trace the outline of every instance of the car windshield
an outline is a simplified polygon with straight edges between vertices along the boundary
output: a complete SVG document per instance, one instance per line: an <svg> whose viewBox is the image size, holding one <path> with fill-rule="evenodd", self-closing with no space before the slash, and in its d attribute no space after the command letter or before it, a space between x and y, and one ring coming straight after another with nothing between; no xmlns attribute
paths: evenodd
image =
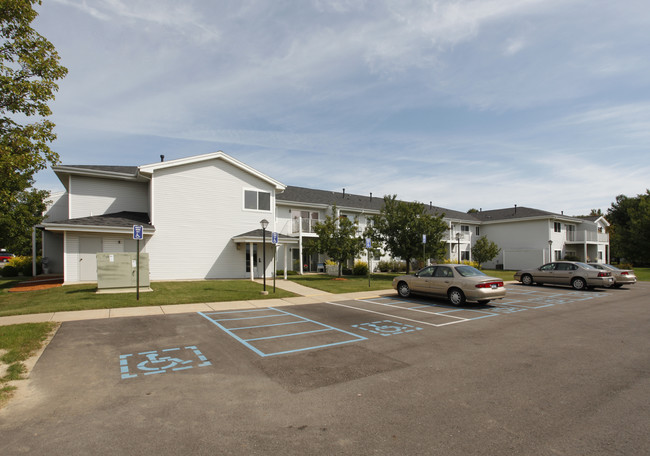
<svg viewBox="0 0 650 456"><path fill-rule="evenodd" d="M575 264L581 267L589 269L598 269L596 268L595 268L591 265L585 263L577 262Z"/></svg>
<svg viewBox="0 0 650 456"><path fill-rule="evenodd" d="M604 264L606 265L602 265L609 269L616 271L620 271L622 270L614 266L609 264Z"/></svg>
<svg viewBox="0 0 650 456"><path fill-rule="evenodd" d="M479 270L473 267L469 266L457 266L455 269L461 276L466 277L482 276L486 276L486 274Z"/></svg>

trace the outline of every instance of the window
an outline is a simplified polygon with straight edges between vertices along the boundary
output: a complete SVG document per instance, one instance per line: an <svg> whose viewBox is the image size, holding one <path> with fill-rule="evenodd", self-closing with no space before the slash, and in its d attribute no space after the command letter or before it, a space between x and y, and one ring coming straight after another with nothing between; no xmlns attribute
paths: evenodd
<svg viewBox="0 0 650 456"><path fill-rule="evenodd" d="M562 251L560 250L555 250L554 253L554 257L555 261L558 261L562 259Z"/></svg>
<svg viewBox="0 0 650 456"><path fill-rule="evenodd" d="M461 225L461 232L469 232L470 230L468 225Z"/></svg>
<svg viewBox="0 0 650 456"><path fill-rule="evenodd" d="M561 231L561 223L557 222L554 222L554 232L560 233Z"/></svg>
<svg viewBox="0 0 650 456"><path fill-rule="evenodd" d="M271 207L270 200L271 202L271 194L267 192L252 190L244 190L244 205L245 209L254 210L266 211L270 211Z"/></svg>
<svg viewBox="0 0 650 456"><path fill-rule="evenodd" d="M480 236L480 230L479 226L476 226L475 229L475 234L476 236Z"/></svg>
<svg viewBox="0 0 650 456"><path fill-rule="evenodd" d="M461 251L461 261L469 261L469 251Z"/></svg>
<svg viewBox="0 0 650 456"><path fill-rule="evenodd" d="M600 251L598 253L598 260L601 260L602 262L603 258L603 253L604 252Z"/></svg>

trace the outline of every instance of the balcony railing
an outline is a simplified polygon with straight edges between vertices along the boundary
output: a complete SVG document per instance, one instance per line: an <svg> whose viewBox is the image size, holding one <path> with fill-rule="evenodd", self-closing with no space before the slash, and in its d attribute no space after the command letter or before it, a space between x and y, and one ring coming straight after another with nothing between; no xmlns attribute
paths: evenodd
<svg viewBox="0 0 650 456"><path fill-rule="evenodd" d="M297 217L292 219L292 234L296 234L301 232L304 233L314 233L314 227L319 221L318 219L308 218L299 218Z"/></svg>
<svg viewBox="0 0 650 456"><path fill-rule="evenodd" d="M467 231L454 231L450 232L448 231L443 234L442 240L448 242L458 242L457 234L460 234L460 242L463 243L471 242L472 238L471 233Z"/></svg>
<svg viewBox="0 0 650 456"><path fill-rule="evenodd" d="M601 233L590 231L582 230L584 231L566 231L566 242L600 242L605 243L609 242L609 237L608 233Z"/></svg>

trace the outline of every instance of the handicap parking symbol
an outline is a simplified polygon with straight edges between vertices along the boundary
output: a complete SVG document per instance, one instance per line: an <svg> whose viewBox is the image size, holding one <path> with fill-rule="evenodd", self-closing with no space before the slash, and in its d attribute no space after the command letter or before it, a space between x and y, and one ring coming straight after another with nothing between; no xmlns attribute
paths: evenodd
<svg viewBox="0 0 650 456"><path fill-rule="evenodd" d="M384 336L390 336L421 330L421 328L406 324L399 323L388 320L383 320L356 325L352 325L352 327L371 332L372 333Z"/></svg>
<svg viewBox="0 0 650 456"><path fill-rule="evenodd" d="M139 373L143 375L149 375L165 373L171 371L177 371L190 369L194 367L201 367L210 366L211 362L201 353L196 346L187 346L183 348L170 348L157 351L151 351L141 352L134 354L126 354L120 355L120 367L122 379L132 378L137 377Z"/></svg>

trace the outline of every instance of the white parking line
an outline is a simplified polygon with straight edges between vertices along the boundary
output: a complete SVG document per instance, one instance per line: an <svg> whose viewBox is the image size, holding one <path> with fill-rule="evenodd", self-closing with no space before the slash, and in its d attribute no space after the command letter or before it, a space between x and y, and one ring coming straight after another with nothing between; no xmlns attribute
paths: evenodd
<svg viewBox="0 0 650 456"><path fill-rule="evenodd" d="M470 319L460 319L458 320L440 324L436 324L408 318L398 316L391 314L380 312L370 310L347 305L333 302L325 302L328 304L339 306L361 311L387 316L393 318L400 319L417 323L430 326L439 327L463 322L470 321ZM435 314L437 315L449 318L462 318L460 317L453 317L446 315ZM426 312L424 313L433 314L430 312ZM400 309L407 310L409 309L402 308Z"/></svg>
<svg viewBox="0 0 650 456"><path fill-rule="evenodd" d="M373 304L385 306L395 308L402 310L407 310L416 312L420 312L428 314L432 314L446 317L450 318L454 318L464 320L468 320L461 317L452 316L435 312L429 312L424 310L420 310L416 308L410 308L397 306L390 304L385 304L373 301L363 300L365 299L359 299L359 301L367 302Z"/></svg>

